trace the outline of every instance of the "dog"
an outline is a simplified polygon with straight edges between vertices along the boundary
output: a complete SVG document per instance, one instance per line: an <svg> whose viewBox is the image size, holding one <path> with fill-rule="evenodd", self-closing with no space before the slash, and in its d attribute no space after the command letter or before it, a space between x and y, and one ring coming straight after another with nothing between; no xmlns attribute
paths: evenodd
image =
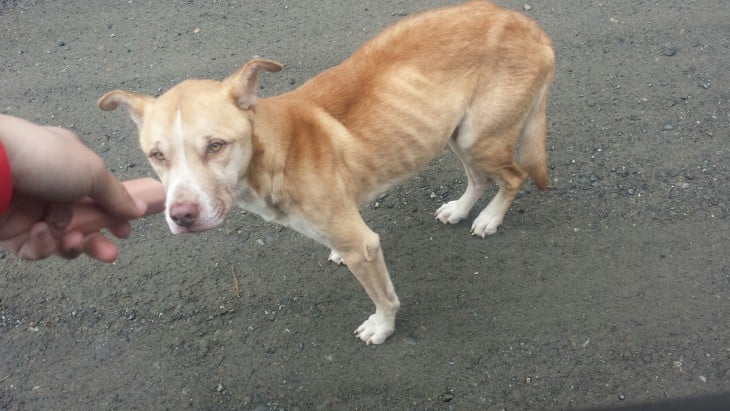
<svg viewBox="0 0 730 411"><path fill-rule="evenodd" d="M458 199L441 205L434 217L448 225L466 219L471 209L491 182L496 182L500 190L474 220L470 233L482 237L495 233L517 192L529 176L541 191L548 187L545 145L547 92L554 75L554 54L549 37L528 16L484 2L478 1L432 10L402 19L369 41L340 64L323 71L291 92L263 99L256 96L258 72L279 72L283 65L268 59L252 59L224 80L185 80L158 97L116 90L106 94L97 102L102 110L112 110L121 105L127 109L138 128L140 145L166 189L166 219L173 233L197 232L218 226L234 204L301 233L332 249L329 260L347 265L375 305L375 312L355 330L355 335L368 344L382 344L395 330L396 311L401 307L383 257L379 236L364 223L358 208L419 170L447 145L461 161L467 174L467 191Z"/></svg>

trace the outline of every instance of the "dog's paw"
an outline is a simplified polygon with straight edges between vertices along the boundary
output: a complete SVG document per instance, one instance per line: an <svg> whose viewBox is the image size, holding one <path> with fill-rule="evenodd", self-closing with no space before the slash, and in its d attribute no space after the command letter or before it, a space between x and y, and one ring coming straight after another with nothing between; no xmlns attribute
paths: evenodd
<svg viewBox="0 0 730 411"><path fill-rule="evenodd" d="M488 235L492 235L496 233L499 226L502 222L504 216L497 215L486 210L477 217L473 223L471 230L471 234L484 238Z"/></svg>
<svg viewBox="0 0 730 411"><path fill-rule="evenodd" d="M374 313L366 321L355 330L354 334L368 345L373 344L381 344L391 335L392 335L395 329L395 323L394 319L390 319L383 315L378 313Z"/></svg>
<svg viewBox="0 0 730 411"><path fill-rule="evenodd" d="M330 253L327 261L331 261L338 265L342 265L344 262L344 260L340 254L333 250L332 249Z"/></svg>
<svg viewBox="0 0 730 411"><path fill-rule="evenodd" d="M464 208L457 199L444 204L435 212L435 217L445 224L455 224L464 219L468 216L469 210Z"/></svg>

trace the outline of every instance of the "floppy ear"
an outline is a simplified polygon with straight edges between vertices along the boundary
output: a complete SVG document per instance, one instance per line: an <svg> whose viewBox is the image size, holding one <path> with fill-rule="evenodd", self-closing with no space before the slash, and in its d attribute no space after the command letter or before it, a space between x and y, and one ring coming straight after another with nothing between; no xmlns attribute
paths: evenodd
<svg viewBox="0 0 730 411"><path fill-rule="evenodd" d="M98 106L105 111L110 111L115 109L120 105L125 106L134 122L139 126L141 126L143 118L145 105L154 100L151 96L127 92L119 90L114 90L103 95L98 101Z"/></svg>
<svg viewBox="0 0 730 411"><path fill-rule="evenodd" d="M234 100L237 106L242 109L251 109L255 104L256 98L257 76L259 70L263 69L269 72L277 72L282 69L282 65L272 60L260 59L255 59L246 63L238 70L223 81L224 86L228 87L230 95Z"/></svg>

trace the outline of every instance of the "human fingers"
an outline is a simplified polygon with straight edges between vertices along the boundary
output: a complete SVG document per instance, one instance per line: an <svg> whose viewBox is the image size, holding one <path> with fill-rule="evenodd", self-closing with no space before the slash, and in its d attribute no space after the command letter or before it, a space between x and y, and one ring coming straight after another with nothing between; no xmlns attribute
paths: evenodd
<svg viewBox="0 0 730 411"><path fill-rule="evenodd" d="M125 187L111 172L102 165L93 170L91 191L87 194L98 203L103 208L111 214L122 219L130 220L143 216L147 208L146 202L137 199L133 199Z"/></svg>
<svg viewBox="0 0 730 411"><path fill-rule="evenodd" d="M83 247L83 252L89 256L102 262L109 263L113 262L117 259L119 251L115 244L100 233L95 233L86 237Z"/></svg>
<svg viewBox="0 0 730 411"><path fill-rule="evenodd" d="M16 255L21 259L30 260L37 260L46 258L52 255L57 249L60 241L53 236L49 227L45 222L38 222L32 226L28 234L27 240L21 245Z"/></svg>
<svg viewBox="0 0 730 411"><path fill-rule="evenodd" d="M68 259L73 259L78 257L82 252L84 240L84 234L77 231L65 232L62 238L60 246L56 253L61 257Z"/></svg>
<svg viewBox="0 0 730 411"><path fill-rule="evenodd" d="M131 231L131 224L127 222L123 222L107 227L107 230L111 233L116 237L122 239L126 238L130 235Z"/></svg>

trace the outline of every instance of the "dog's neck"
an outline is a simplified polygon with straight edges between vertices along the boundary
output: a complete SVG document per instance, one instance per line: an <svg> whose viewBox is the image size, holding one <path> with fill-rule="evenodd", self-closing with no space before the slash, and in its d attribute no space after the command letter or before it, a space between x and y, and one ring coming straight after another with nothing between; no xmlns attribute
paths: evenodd
<svg viewBox="0 0 730 411"><path fill-rule="evenodd" d="M289 144L288 133L281 129L282 124L275 120L283 114L280 107L274 104L270 104L264 99L258 99L256 107L249 114L252 125L252 133L248 149L251 150L251 157L243 173L238 195L240 201L244 203L251 203L264 202L258 205L273 208L275 213L281 207L283 188L283 178Z"/></svg>

